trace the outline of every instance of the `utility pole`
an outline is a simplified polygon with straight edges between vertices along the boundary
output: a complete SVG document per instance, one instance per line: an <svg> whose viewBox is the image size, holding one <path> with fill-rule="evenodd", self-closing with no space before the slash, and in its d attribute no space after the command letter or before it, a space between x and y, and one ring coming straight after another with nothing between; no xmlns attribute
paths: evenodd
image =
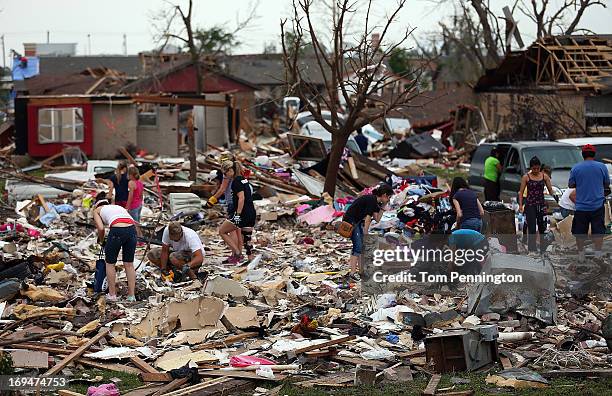
<svg viewBox="0 0 612 396"><path fill-rule="evenodd" d="M50 42L50 31L48 30L46 31L47 37L47 44L51 43Z"/></svg>
<svg viewBox="0 0 612 396"><path fill-rule="evenodd" d="M87 34L88 44L88 55L91 55L91 34Z"/></svg>
<svg viewBox="0 0 612 396"><path fill-rule="evenodd" d="M125 33L123 35L123 52L124 56L127 56L127 37Z"/></svg>
<svg viewBox="0 0 612 396"><path fill-rule="evenodd" d="M2 47L2 51L3 67L6 68L6 63L5 50L5 46L4 33L1 37Z"/></svg>

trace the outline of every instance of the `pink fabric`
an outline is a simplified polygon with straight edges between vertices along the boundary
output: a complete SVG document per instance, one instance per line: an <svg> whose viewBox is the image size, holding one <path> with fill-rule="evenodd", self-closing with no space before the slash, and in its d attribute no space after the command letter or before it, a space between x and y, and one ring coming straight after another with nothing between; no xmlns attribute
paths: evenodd
<svg viewBox="0 0 612 396"><path fill-rule="evenodd" d="M138 208L143 205L143 191L144 187L143 183L139 180L137 180L136 182L135 180L136 186L133 193L133 198L130 206L130 210Z"/></svg>
<svg viewBox="0 0 612 396"><path fill-rule="evenodd" d="M274 365L277 364L273 361L263 358L252 356L246 356L238 355L230 358L230 365L233 367L247 367L257 365Z"/></svg>
<svg viewBox="0 0 612 396"><path fill-rule="evenodd" d="M110 383L108 384L103 384L99 386L95 387L96 386L90 386L87 391L87 396L120 396L119 390L115 384Z"/></svg>
<svg viewBox="0 0 612 396"><path fill-rule="evenodd" d="M317 208L298 217L298 222L305 222L310 225L317 225L321 223L327 223L332 221L334 217L335 209L329 205L325 205Z"/></svg>

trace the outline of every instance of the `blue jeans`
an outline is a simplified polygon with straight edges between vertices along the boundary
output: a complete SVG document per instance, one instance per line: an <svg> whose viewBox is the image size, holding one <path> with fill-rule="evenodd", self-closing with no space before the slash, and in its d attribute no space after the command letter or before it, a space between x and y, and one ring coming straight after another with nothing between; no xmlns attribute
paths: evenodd
<svg viewBox="0 0 612 396"><path fill-rule="evenodd" d="M141 212L142 210L142 205L137 208L131 209L128 210L128 212L135 222L140 223Z"/></svg>
<svg viewBox="0 0 612 396"><path fill-rule="evenodd" d="M461 223L460 228L463 229L470 229L479 232L481 232L482 226L482 220L479 218L467 218L469 219L462 220Z"/></svg>
<svg viewBox="0 0 612 396"><path fill-rule="evenodd" d="M353 230L351 238L353 244L352 251L352 256L357 256L361 255L363 247L363 221L353 226Z"/></svg>
<svg viewBox="0 0 612 396"><path fill-rule="evenodd" d="M574 211L560 207L560 212L562 216L564 219L570 215L573 215L574 213Z"/></svg>

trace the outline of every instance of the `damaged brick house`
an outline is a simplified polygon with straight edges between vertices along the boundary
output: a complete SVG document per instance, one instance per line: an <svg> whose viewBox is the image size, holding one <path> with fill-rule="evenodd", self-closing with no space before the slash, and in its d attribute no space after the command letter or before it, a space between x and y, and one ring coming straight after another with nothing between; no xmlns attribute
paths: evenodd
<svg viewBox="0 0 612 396"><path fill-rule="evenodd" d="M591 135L612 135L612 35L584 36L562 36L546 37L536 41L524 51L510 52L496 69L489 70L480 78L475 87L482 111L492 131L497 131L501 136L519 139L541 139ZM520 136L520 128L530 129L516 120L518 116L526 123L532 122L536 127L532 129L538 136Z"/></svg>
<svg viewBox="0 0 612 396"><path fill-rule="evenodd" d="M117 148L132 145L150 152L173 156L178 155L180 146L184 141L185 114L194 110L197 129L196 142L200 149L208 144L223 145L233 141L239 129L239 113L234 96L225 92L252 94L254 87L221 73L212 72L206 73L205 96L195 97L195 81L188 79L188 67L167 67L162 73L136 79L128 79L125 74L106 68L88 69L82 72L60 75L48 73L27 80L16 100L16 151L20 154L28 154L33 157L46 157L57 153L66 145L77 145L87 155L93 158L111 158L117 156Z"/></svg>

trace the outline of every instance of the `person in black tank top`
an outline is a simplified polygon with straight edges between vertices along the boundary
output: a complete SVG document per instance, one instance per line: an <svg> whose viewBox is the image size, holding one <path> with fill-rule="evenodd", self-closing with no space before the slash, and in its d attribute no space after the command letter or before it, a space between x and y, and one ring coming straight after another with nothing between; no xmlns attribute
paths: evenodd
<svg viewBox="0 0 612 396"><path fill-rule="evenodd" d="M252 259L252 248L250 244L251 237L256 221L256 212L253 201L252 192L252 188L247 179L242 176L239 172L235 162L231 161L226 161L221 164L221 168L224 176L232 179L231 186L233 205L228 215L228 219L219 227L219 233L228 246L232 251L232 255L228 258L227 262L231 264L238 264L242 259L242 248L245 247L247 255Z"/></svg>
<svg viewBox="0 0 612 396"><path fill-rule="evenodd" d="M536 252L536 228L540 235L540 249L543 254L545 247L542 236L546 230L546 226L545 217L547 208L544 193L544 187L546 187L551 195L558 201L558 197L554 194L550 177L542 171L542 165L539 159L534 156L530 161L530 172L526 174L522 177L519 193L519 210L525 214L528 228L528 252ZM528 191L525 198L525 191Z"/></svg>

